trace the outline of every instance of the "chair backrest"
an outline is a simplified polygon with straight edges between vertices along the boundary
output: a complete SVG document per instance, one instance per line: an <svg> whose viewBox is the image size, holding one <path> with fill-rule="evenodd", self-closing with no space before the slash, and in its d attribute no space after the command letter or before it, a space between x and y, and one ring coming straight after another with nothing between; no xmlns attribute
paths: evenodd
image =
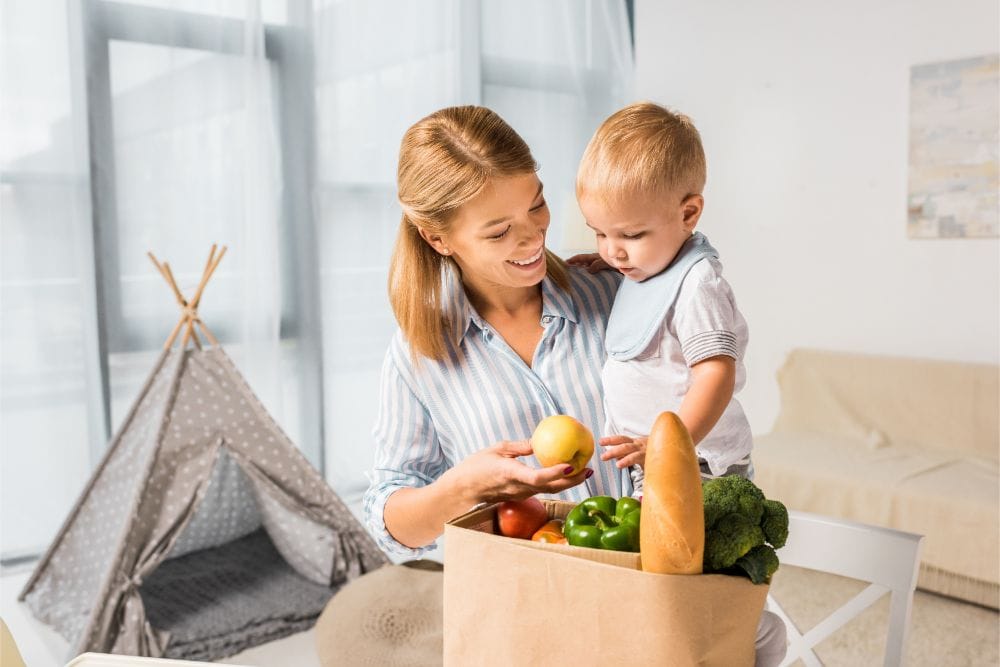
<svg viewBox="0 0 1000 667"><path fill-rule="evenodd" d="M919 556L923 536L896 530L804 512L789 510L789 540L778 552L781 564L834 574L871 583L868 587L803 634L781 607L780 602L769 596L769 608L785 621L789 643L788 651L783 666L800 659L809 667L822 665L813 651L814 647L887 593L891 595L884 665L893 666L902 664L912 602L919 566Z"/></svg>

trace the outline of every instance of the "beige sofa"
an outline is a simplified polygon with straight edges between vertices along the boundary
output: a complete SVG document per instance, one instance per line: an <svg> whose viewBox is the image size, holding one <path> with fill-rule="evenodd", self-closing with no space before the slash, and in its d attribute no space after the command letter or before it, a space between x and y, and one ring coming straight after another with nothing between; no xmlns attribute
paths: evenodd
<svg viewBox="0 0 1000 667"><path fill-rule="evenodd" d="M790 508L836 516L923 534L924 541L918 587L994 608L998 607L1000 499L998 480L1000 401L998 366L799 349L792 351L778 373L782 408L771 433L755 438L756 481L769 497L780 499Z"/></svg>

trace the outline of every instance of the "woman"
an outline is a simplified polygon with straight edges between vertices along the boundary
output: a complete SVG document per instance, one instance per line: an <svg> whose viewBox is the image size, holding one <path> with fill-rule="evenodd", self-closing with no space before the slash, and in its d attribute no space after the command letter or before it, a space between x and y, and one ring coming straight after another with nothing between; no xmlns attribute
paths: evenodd
<svg viewBox="0 0 1000 667"><path fill-rule="evenodd" d="M575 474L565 465L541 468L518 459L533 454L528 439L539 420L551 414L572 414L599 436L604 417L599 379L604 358L603 335L619 277L615 271L597 273L571 268L544 247L550 219L534 159L524 141L495 113L479 106L445 108L417 122L403 136L398 167L398 194L403 214L389 272L390 300L400 328L391 343L383 366L379 414L375 428L376 456L364 508L369 529L385 550L409 556L422 555L442 532L445 522L481 503L550 493L567 500L630 493L628 475L595 454L589 468Z"/></svg>

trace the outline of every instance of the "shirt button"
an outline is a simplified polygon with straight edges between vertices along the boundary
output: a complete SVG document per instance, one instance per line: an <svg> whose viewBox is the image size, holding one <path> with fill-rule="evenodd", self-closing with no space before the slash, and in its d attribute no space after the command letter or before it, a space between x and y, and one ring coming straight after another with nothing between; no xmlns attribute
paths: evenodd
<svg viewBox="0 0 1000 667"><path fill-rule="evenodd" d="M543 324L549 324L553 320L553 316L546 315L541 318L542 325Z"/></svg>

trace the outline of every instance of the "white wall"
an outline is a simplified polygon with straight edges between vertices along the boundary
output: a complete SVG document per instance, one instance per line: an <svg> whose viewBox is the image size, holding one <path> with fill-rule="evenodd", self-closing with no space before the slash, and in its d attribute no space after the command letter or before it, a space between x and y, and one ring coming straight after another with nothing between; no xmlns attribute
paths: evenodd
<svg viewBox="0 0 1000 667"><path fill-rule="evenodd" d="M1000 344L1000 252L997 239L908 240L906 232L909 67L915 64L983 55L1000 51L1000 13L996 0L965 0L957 3L929 0L841 0L837 2L638 0L636 6L637 95L690 114L703 135L709 166L705 213L699 226L718 249L752 334L748 354L748 384L741 397L756 433L768 432L780 407L775 372L791 347L808 347L997 363Z"/></svg>

